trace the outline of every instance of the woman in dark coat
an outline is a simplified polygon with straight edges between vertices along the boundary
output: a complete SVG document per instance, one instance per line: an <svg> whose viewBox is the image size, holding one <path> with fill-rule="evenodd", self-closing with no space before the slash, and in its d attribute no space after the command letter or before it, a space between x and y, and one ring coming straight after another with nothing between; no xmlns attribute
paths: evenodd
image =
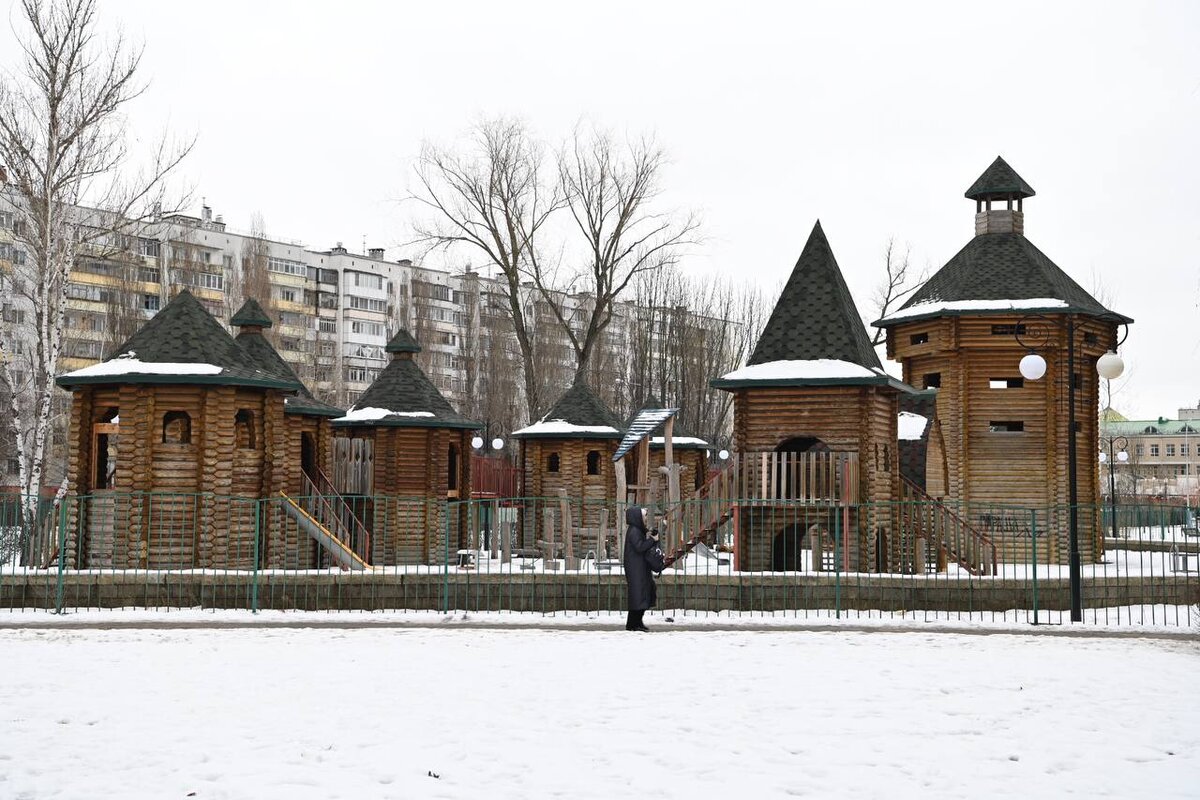
<svg viewBox="0 0 1200 800"><path fill-rule="evenodd" d="M644 612L656 604L656 586L653 578L651 560L658 545L657 531L647 531L646 510L639 507L629 507L626 513L627 529L623 556L624 570L628 588L628 613L626 629L632 631L648 631L643 621Z"/></svg>

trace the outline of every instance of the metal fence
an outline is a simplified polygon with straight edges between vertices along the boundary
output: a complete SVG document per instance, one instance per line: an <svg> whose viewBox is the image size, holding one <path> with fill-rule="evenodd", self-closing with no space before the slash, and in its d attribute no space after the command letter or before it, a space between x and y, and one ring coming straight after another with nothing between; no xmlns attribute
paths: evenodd
<svg viewBox="0 0 1200 800"><path fill-rule="evenodd" d="M601 500L559 497L446 501L382 496L243 498L201 494L101 493L28 503L16 495L0 500L0 608L61 611L105 608L498 611L549 613L624 613L625 589L622 565L623 509ZM705 541L658 577L658 607L663 613L1006 620L1039 624L1068 621L1070 509L922 502L854 504L730 498L684 502L654 517L666 552L703 530ZM1193 511L1160 505L1076 509L1085 623L1142 625L1200 625L1200 540Z"/></svg>

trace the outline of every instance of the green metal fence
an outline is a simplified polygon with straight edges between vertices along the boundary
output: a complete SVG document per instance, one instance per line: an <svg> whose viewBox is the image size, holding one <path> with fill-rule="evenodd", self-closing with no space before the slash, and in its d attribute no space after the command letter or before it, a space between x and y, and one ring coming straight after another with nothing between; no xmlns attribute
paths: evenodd
<svg viewBox="0 0 1200 800"><path fill-rule="evenodd" d="M580 498L509 498L437 502L421 498L367 496L258 499L201 494L99 493L30 502L15 496L0 500L0 609L60 611L129 607L155 609L416 610L444 612L623 613L626 594L622 566L623 510L608 502ZM917 502L845 505L756 500L686 502L654 516L666 552L703 530L705 542L658 577L658 613L717 615L727 613L804 617L1010 620L1038 624L1069 621L1069 509ZM1189 625L1200 609L1200 538L1189 510L1160 505L1117 505L1115 537L1110 508L1081 506L1077 510L1085 623ZM332 536L323 543L312 535L313 519Z"/></svg>

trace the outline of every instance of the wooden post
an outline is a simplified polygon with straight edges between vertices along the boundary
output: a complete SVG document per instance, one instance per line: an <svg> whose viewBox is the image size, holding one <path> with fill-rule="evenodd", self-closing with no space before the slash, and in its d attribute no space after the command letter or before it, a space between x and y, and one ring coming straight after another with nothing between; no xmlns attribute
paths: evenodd
<svg viewBox="0 0 1200 800"><path fill-rule="evenodd" d="M606 507L601 509L600 513L597 539L596 560L599 561L608 559L607 549L607 538L606 534L608 519L608 508Z"/></svg>
<svg viewBox="0 0 1200 800"><path fill-rule="evenodd" d="M622 456L614 465L617 492L616 497L616 518L614 522L616 530L616 542L617 558L623 557L625 511L627 507L627 488L625 460Z"/></svg>
<svg viewBox="0 0 1200 800"><path fill-rule="evenodd" d="M570 506L566 490L558 489L560 517L564 538L564 569L578 569L579 565L575 557Z"/></svg>
<svg viewBox="0 0 1200 800"><path fill-rule="evenodd" d="M638 489L635 495L635 501L639 504L645 504L647 501L647 484L649 473L649 460L650 456L649 445L649 437L645 437L637 444L638 452L638 466L637 485L642 488Z"/></svg>
<svg viewBox="0 0 1200 800"><path fill-rule="evenodd" d="M546 506L543 510L543 531L545 538L546 554L544 558L545 569L550 570L558 570L558 563L555 557L554 524L553 510Z"/></svg>
<svg viewBox="0 0 1200 800"><path fill-rule="evenodd" d="M498 526L503 536L501 543L501 564L507 564L511 563L511 537L513 532L510 528L510 522L506 521ZM511 524L515 526L515 522ZM493 536L497 535L493 532ZM497 506L497 513L499 509Z"/></svg>

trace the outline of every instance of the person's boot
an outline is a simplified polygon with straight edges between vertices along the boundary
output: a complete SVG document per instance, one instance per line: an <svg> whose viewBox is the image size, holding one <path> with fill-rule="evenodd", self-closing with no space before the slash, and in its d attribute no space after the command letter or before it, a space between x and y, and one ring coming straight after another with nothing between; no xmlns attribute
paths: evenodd
<svg viewBox="0 0 1200 800"><path fill-rule="evenodd" d="M637 612L631 610L627 614L627 620L625 628L628 631L636 631L635 623L637 619Z"/></svg>
<svg viewBox="0 0 1200 800"><path fill-rule="evenodd" d="M638 611L634 620L634 624L631 630L642 632L646 632L650 630L648 628L644 623L643 619L645 611Z"/></svg>

